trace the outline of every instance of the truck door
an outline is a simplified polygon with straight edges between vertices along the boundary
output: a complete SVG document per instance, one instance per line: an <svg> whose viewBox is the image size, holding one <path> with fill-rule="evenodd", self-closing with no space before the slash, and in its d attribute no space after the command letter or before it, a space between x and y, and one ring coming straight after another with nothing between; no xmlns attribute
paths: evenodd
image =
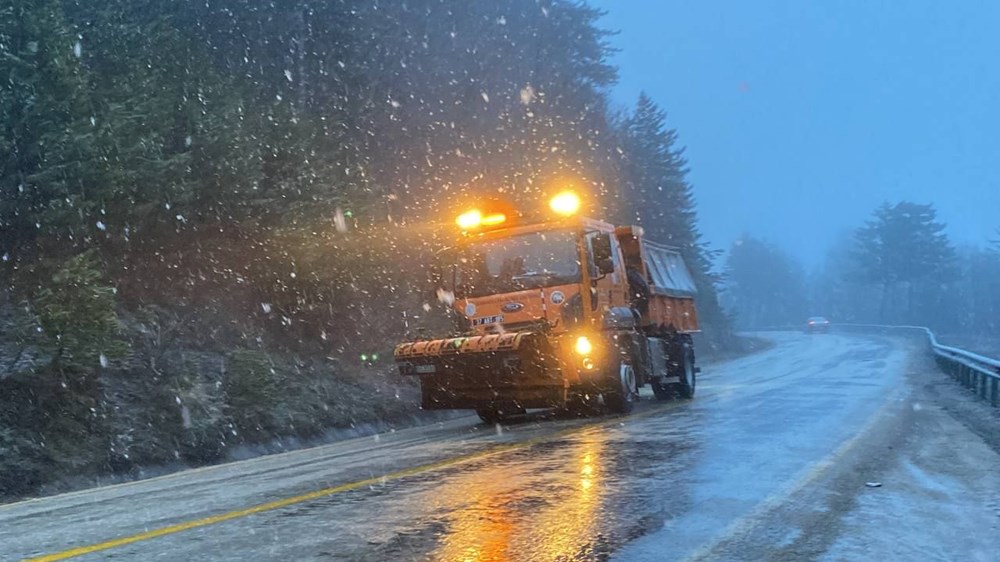
<svg viewBox="0 0 1000 562"><path fill-rule="evenodd" d="M592 271L592 278L595 279L596 301L598 309L614 306L623 306L626 301L626 296L623 282L625 273L623 269L621 256L616 238L613 234L604 232L592 232L587 234L588 248Z"/></svg>

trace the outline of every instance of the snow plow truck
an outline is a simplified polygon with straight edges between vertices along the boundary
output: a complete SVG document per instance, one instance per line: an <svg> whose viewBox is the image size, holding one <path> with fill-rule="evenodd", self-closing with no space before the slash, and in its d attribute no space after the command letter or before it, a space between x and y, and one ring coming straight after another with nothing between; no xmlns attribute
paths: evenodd
<svg viewBox="0 0 1000 562"><path fill-rule="evenodd" d="M582 200L574 191L555 194L544 214L529 221L508 207L483 205L458 215L454 245L439 252L434 278L438 296L449 305L459 325L456 336L400 343L394 348L394 358L402 375L419 377L423 409L474 409L485 422L494 423L533 408L561 408L591 411L602 402L610 412L628 413L639 398L638 388L649 383L657 399L694 397L697 372L692 334L699 331L693 279L678 250L647 240L640 226L618 226L579 215Z"/></svg>

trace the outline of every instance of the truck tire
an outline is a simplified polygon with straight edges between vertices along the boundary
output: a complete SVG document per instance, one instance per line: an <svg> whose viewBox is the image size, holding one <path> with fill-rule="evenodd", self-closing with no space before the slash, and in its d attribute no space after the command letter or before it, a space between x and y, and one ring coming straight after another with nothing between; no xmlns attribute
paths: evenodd
<svg viewBox="0 0 1000 562"><path fill-rule="evenodd" d="M506 419L507 417L503 411L492 407L485 407L481 408L477 408L476 413L484 423L492 425L499 423Z"/></svg>
<svg viewBox="0 0 1000 562"><path fill-rule="evenodd" d="M568 415L572 417L590 417L600 412L596 398L600 391L596 393L577 393L570 396L563 407L563 411Z"/></svg>
<svg viewBox="0 0 1000 562"><path fill-rule="evenodd" d="M608 388L604 393L604 401L607 408L613 413L624 414L631 412L638 399L638 392L634 367L629 363L624 361L619 364L617 373L609 375Z"/></svg>
<svg viewBox="0 0 1000 562"><path fill-rule="evenodd" d="M513 416L525 414L526 410L518 404L514 403L502 402L486 406L482 406L476 409L476 412L482 421L488 424L494 424L502 422Z"/></svg>
<svg viewBox="0 0 1000 562"><path fill-rule="evenodd" d="M696 388L696 373L694 352L689 344L685 343L684 347L682 364L679 372L680 382L677 386L677 392L681 399L693 399Z"/></svg>
<svg viewBox="0 0 1000 562"><path fill-rule="evenodd" d="M671 385L662 383L657 379L650 380L650 382L655 398L660 401L664 401L673 398L673 392L671 388Z"/></svg>

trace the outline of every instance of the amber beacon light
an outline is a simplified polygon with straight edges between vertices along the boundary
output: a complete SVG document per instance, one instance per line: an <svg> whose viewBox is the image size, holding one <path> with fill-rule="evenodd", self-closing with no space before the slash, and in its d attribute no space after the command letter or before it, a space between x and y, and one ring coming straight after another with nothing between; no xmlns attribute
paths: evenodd
<svg viewBox="0 0 1000 562"><path fill-rule="evenodd" d="M552 211L559 215L566 216L571 216L575 214L580 210L581 202L579 195L572 191L565 191L557 194L550 200L549 205Z"/></svg>

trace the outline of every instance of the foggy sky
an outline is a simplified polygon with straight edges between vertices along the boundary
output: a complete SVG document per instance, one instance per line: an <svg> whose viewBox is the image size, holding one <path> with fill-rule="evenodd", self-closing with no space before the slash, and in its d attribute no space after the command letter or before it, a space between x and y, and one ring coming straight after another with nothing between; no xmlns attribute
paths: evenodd
<svg viewBox="0 0 1000 562"><path fill-rule="evenodd" d="M931 2L852 1L715 1L591 0L591 4L608 11L601 25L621 32L611 39L621 77L613 97L620 106L631 105L644 89L665 109L687 150L703 233L715 247L724 249L744 231L775 241L813 267L829 246L862 221L881 201L907 199L920 203L934 203L957 245L979 245L995 238L1000 222L1000 136L1000 71L995 58L1000 54L1000 2L982 1Z"/></svg>

